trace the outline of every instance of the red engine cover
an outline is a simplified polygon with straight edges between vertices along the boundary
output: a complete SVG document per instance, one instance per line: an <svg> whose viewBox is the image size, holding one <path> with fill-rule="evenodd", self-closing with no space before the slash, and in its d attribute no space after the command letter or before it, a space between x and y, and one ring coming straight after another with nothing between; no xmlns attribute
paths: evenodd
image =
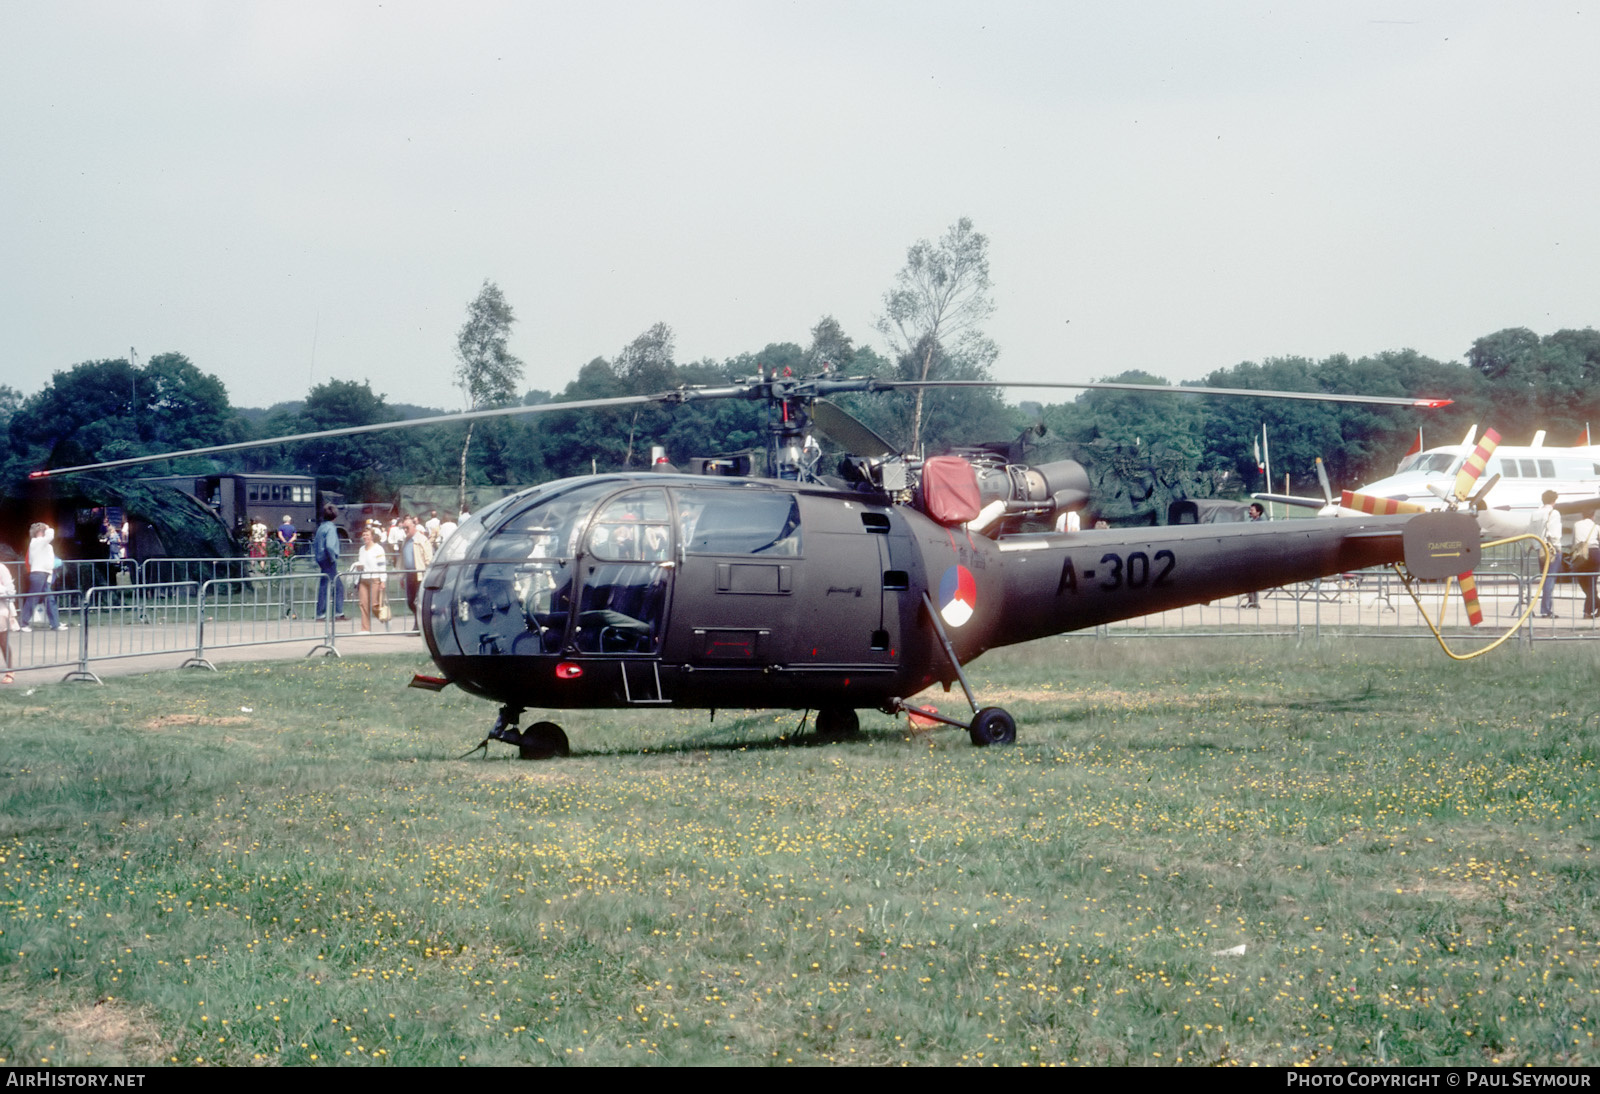
<svg viewBox="0 0 1600 1094"><path fill-rule="evenodd" d="M926 515L941 524L948 526L963 524L977 518L982 507L981 497L976 472L966 460L953 456L927 458L922 469L922 491Z"/></svg>

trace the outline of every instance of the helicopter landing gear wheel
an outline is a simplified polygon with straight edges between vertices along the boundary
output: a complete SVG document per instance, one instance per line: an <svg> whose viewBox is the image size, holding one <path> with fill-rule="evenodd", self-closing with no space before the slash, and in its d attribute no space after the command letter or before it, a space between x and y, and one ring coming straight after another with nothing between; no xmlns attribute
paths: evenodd
<svg viewBox="0 0 1600 1094"><path fill-rule="evenodd" d="M543 760L558 756L570 755L567 735L559 725L548 721L542 721L532 725L522 732L518 746L520 760Z"/></svg>
<svg viewBox="0 0 1600 1094"><path fill-rule="evenodd" d="M859 731L859 717L854 709L842 707L828 707L819 709L815 721L815 727L818 735L825 738L840 738L852 736Z"/></svg>
<svg viewBox="0 0 1600 1094"><path fill-rule="evenodd" d="M979 711L974 717L969 729L970 738L973 745L977 747L985 747L993 745L1009 745L1016 742L1016 724L1014 718L1007 712L1000 708L990 707Z"/></svg>

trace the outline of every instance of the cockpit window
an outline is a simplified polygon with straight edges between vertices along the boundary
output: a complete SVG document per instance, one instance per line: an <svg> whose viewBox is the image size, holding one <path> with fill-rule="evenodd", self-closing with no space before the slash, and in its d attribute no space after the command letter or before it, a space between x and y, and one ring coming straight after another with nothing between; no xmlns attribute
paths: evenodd
<svg viewBox="0 0 1600 1094"><path fill-rule="evenodd" d="M479 557L499 559L569 558L576 554L588 515L600 497L616 484L612 483L590 483L558 494L538 497L504 521L488 538Z"/></svg>
<svg viewBox="0 0 1600 1094"><path fill-rule="evenodd" d="M680 525L686 554L797 557L801 552L800 514L797 497L793 494L763 491L703 490L685 490L677 493Z"/></svg>
<svg viewBox="0 0 1600 1094"><path fill-rule="evenodd" d="M670 516L665 492L657 488L630 491L607 502L596 514L590 528L589 553L600 561L664 561L671 557Z"/></svg>
<svg viewBox="0 0 1600 1094"><path fill-rule="evenodd" d="M642 654L659 653L670 581L672 550L670 511L664 488L633 489L610 499L597 510L589 526L587 556L583 564L580 599L572 641L580 653Z"/></svg>
<svg viewBox="0 0 1600 1094"><path fill-rule="evenodd" d="M442 619L438 625L454 627L455 640L468 655L550 653L560 650L570 614L573 559L595 505L617 486L614 482L585 483L572 489L515 498L511 504L484 511L483 524L493 530L481 539L481 549L471 549L456 580L455 619Z"/></svg>
<svg viewBox="0 0 1600 1094"><path fill-rule="evenodd" d="M1430 454L1424 453L1412 458L1402 469L1406 471L1431 472L1444 473L1449 471L1455 464L1460 457L1450 453L1436 453Z"/></svg>

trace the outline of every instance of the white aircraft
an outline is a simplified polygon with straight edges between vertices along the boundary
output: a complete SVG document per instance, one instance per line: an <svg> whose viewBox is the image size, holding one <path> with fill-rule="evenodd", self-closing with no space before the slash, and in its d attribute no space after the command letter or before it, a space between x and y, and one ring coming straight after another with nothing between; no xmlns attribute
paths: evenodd
<svg viewBox="0 0 1600 1094"><path fill-rule="evenodd" d="M1447 508L1456 497L1458 473L1479 448L1488 449L1473 497L1478 502L1480 523L1487 534L1503 537L1526 532L1545 491L1554 490L1558 496L1557 509L1569 517L1600 506L1600 446L1546 447L1544 430L1537 432L1529 446L1490 445L1489 440L1498 436L1487 430L1482 444L1475 445L1476 426L1472 427L1460 444L1412 452L1403 459L1394 474L1345 493L1335 502L1319 458L1316 468L1325 493L1322 499L1263 493L1251 495L1256 499L1318 509L1321 516L1358 515L1373 512L1371 499L1419 506L1431 510Z"/></svg>

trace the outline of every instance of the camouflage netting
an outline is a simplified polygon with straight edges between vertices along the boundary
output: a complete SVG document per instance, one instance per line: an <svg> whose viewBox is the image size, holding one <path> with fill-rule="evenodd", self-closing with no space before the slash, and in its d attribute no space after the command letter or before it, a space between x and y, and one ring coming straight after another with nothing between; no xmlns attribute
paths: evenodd
<svg viewBox="0 0 1600 1094"><path fill-rule="evenodd" d="M75 490L87 503L85 507L121 506L127 516L148 522L159 535L161 552L143 552L177 558L213 558L237 556L241 553L228 531L209 508L189 494L168 486L136 482L114 481L90 475L78 475L73 482Z"/></svg>
<svg viewBox="0 0 1600 1094"><path fill-rule="evenodd" d="M229 531L209 508L191 495L169 486L139 483L105 484L99 486L99 492L113 504L119 496L125 512L148 522L157 530L168 557L189 558L214 558L235 556L241 554Z"/></svg>

